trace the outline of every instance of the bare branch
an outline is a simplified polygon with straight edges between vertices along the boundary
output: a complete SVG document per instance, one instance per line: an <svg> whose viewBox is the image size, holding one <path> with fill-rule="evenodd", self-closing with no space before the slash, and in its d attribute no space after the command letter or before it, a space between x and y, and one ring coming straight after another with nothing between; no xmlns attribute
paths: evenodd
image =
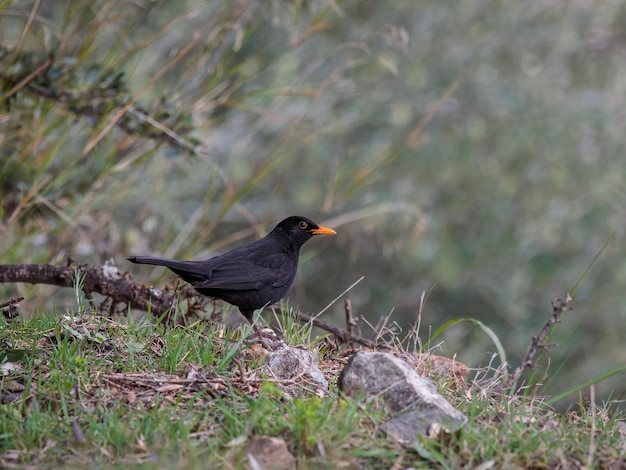
<svg viewBox="0 0 626 470"><path fill-rule="evenodd" d="M556 325L560 322L560 318L567 309L568 304L572 301L572 297L568 294L565 299L557 299L552 302L553 312L551 316L543 327L538 336L533 337L528 350L524 358L511 375L504 386L506 388L515 387L520 376L526 368L534 369L535 365L533 361L537 353L541 350L546 350L553 345L546 342L547 338L551 335Z"/></svg>
<svg viewBox="0 0 626 470"><path fill-rule="evenodd" d="M294 311L294 315L302 322L310 322L317 327L325 330L333 334L343 343L354 342L374 349L379 347L375 341L352 334L347 329L339 328L310 315L300 312Z"/></svg>
<svg viewBox="0 0 626 470"><path fill-rule="evenodd" d="M82 289L88 298L93 292L109 297L115 302L124 302L134 309L149 311L154 315L159 316L168 311L175 301L173 297L167 293L134 281L129 273L123 273L113 266L91 267L74 265L62 266L56 266L45 264L23 264L21 265L0 265L0 283L10 283L19 282L33 284L48 284L63 287L73 287L76 281L75 276L82 278Z"/></svg>
<svg viewBox="0 0 626 470"><path fill-rule="evenodd" d="M48 284L63 287L74 287L77 275L81 280L83 293L90 299L92 293L97 293L109 297L115 303L126 303L133 309L148 311L157 318L167 313L164 319L168 323L174 321L174 311L171 307L179 300L179 296L174 296L150 286L134 281L130 273L123 273L113 266L89 267L85 265L78 265L68 262L68 266L56 266L44 264L0 265L0 283L19 282L34 284ZM315 317L299 312L294 312L300 322L308 322L335 335L342 343L352 342L373 348L379 347L375 341L354 334L349 330L336 327ZM181 290L181 298L205 298L190 288Z"/></svg>

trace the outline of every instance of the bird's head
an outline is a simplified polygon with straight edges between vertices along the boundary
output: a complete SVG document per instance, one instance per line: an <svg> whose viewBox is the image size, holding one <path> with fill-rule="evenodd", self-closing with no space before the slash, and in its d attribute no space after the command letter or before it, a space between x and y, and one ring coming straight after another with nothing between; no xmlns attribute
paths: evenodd
<svg viewBox="0 0 626 470"><path fill-rule="evenodd" d="M280 222L272 231L270 235L292 240L296 243L298 247L315 235L333 235L337 233L328 227L320 226L308 218L301 216L291 216Z"/></svg>

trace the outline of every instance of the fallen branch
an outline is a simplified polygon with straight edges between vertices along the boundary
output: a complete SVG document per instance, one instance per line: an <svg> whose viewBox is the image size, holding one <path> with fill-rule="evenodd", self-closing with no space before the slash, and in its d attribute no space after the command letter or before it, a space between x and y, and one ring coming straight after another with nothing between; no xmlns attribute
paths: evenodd
<svg viewBox="0 0 626 470"><path fill-rule="evenodd" d="M56 266L44 264L0 265L0 283L19 282L34 284L47 284L62 287L74 287L77 282L77 276L81 281L81 287L88 299L93 292L109 297L115 302L122 302L127 304L132 308L150 312L158 317L168 312L178 299L165 292L144 284L134 281L129 273L123 273L113 266L90 267L75 265L68 262L68 266Z"/></svg>
<svg viewBox="0 0 626 470"><path fill-rule="evenodd" d="M55 266L46 264L0 265L0 283L19 282L34 284L47 284L62 287L73 287L79 284L87 298L91 298L92 293L97 293L110 298L116 303L124 303L135 309L149 312L159 319L164 315L163 321L169 323L174 321L176 309L172 308L179 299L205 298L191 288L182 290L180 296L174 296L150 286L134 281L130 272L123 273L113 266L90 267L83 265L76 265L69 260L67 266ZM343 343L353 342L372 348L378 347L375 341L354 334L346 329L336 327L324 321L301 312L295 312L296 317L302 322L311 323L315 326L333 334Z"/></svg>

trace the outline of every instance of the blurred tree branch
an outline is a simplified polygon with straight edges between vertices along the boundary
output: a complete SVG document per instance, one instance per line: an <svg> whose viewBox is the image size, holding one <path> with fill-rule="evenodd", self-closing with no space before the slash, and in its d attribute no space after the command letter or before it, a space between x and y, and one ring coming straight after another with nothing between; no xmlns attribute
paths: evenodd
<svg viewBox="0 0 626 470"><path fill-rule="evenodd" d="M122 113L115 124L129 135L137 135L145 138L158 140L181 150L191 150L200 143L189 138L188 134L194 128L190 125L191 119L185 112L177 113L171 110L178 109L163 101L152 112L135 104L136 97L131 96L124 72L107 68L96 62L87 65L75 62L66 57L57 58L28 52L12 52L0 46L0 62L4 64L0 69L0 108L11 109L18 93L24 93L42 99L55 102L74 115L88 119L94 124L107 117L113 109L133 111ZM196 42L192 42L187 47L191 48Z"/></svg>

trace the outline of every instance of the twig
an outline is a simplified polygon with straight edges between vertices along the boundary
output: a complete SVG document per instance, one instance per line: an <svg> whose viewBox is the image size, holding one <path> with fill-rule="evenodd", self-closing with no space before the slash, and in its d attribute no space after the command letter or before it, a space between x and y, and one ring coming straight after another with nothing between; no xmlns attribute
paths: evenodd
<svg viewBox="0 0 626 470"><path fill-rule="evenodd" d="M336 327L313 316L300 312L293 312L302 322L310 322L315 326L334 334L342 343L353 342L372 348L380 348L375 341L352 334L345 329Z"/></svg>
<svg viewBox="0 0 626 470"><path fill-rule="evenodd" d="M24 297L18 297L12 299L7 302L0 304L0 309L16 304L24 300Z"/></svg>
<svg viewBox="0 0 626 470"><path fill-rule="evenodd" d="M420 145L420 140L419 138L427 124L429 123L441 108L445 102L454 94L462 82L457 78L448 88L440 98L439 100L432 105L413 128L407 137L406 142L410 148L417 149Z"/></svg>
<svg viewBox="0 0 626 470"><path fill-rule="evenodd" d="M355 319L354 319L352 315L351 300L349 299L345 299L344 304L344 308L346 316L346 327L348 334L352 335L353 329L356 325L357 324Z"/></svg>
<svg viewBox="0 0 626 470"><path fill-rule="evenodd" d="M595 392L595 388L593 384L590 387L590 395L591 419L592 420L591 427L590 437L589 448L587 459L587 468L593 468L594 458L595 453L596 449L595 439L596 429L596 413Z"/></svg>
<svg viewBox="0 0 626 470"><path fill-rule="evenodd" d="M25 77L5 94L3 97L5 99L9 98L31 81L44 70L50 67L52 63L52 59L47 59L46 61L33 71Z"/></svg>
<svg viewBox="0 0 626 470"><path fill-rule="evenodd" d="M555 326L560 322L560 318L567 309L567 306L573 298L568 293L565 299L557 299L552 302L553 308L553 313L538 335L539 336L533 337L529 348L524 358L518 367L514 371L506 382L504 388L508 389L515 386L519 378L525 369L535 367L533 360L538 351L542 349L546 349L552 345L546 343L546 339L550 336Z"/></svg>
<svg viewBox="0 0 626 470"><path fill-rule="evenodd" d="M11 300L0 305L0 310L5 318L7 322L10 322L19 315L19 304L25 297L18 297Z"/></svg>

